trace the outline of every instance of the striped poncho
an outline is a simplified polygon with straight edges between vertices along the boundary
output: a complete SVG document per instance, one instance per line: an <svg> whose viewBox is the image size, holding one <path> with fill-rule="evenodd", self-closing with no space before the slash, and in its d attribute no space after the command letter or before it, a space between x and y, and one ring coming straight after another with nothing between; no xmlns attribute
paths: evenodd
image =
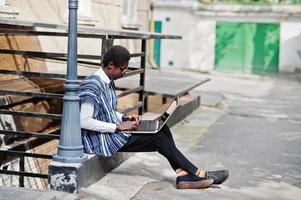
<svg viewBox="0 0 301 200"><path fill-rule="evenodd" d="M105 122L117 124L121 122L117 116L115 111L117 107L117 99L115 91L115 86L113 80L109 83L104 82L100 77L96 75L92 75L83 80L79 89L79 95L81 102L88 101L94 105L94 109L98 111L95 119ZM127 133L116 131L113 133L99 132L86 129L82 129L82 139L84 147L84 152L90 154L96 154L104 156L111 156L117 152L127 141L129 136Z"/></svg>

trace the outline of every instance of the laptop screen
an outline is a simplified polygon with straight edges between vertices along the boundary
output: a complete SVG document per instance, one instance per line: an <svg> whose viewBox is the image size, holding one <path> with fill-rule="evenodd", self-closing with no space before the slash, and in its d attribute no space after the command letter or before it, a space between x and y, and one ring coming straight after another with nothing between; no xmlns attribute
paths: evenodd
<svg viewBox="0 0 301 200"><path fill-rule="evenodd" d="M168 120L171 115L176 109L178 105L177 101L175 100L173 100L173 101L168 108L162 115L160 119L160 126L162 127Z"/></svg>

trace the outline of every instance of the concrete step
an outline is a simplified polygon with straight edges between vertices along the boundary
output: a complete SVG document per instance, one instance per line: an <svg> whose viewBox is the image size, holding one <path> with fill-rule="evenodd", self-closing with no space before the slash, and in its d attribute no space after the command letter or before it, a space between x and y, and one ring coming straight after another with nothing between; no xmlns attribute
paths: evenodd
<svg viewBox="0 0 301 200"><path fill-rule="evenodd" d="M144 199L142 198L135 198L141 195L139 191L142 191L151 184L156 183L156 190L160 190L160 185L168 185L169 187L174 189L175 185L175 175L166 159L156 152L149 152L145 153L137 153L124 162L97 182L87 187L80 188L80 195L92 200L97 199L104 199L108 200L121 199ZM200 107L193 112L193 113L177 124L171 129L177 146L184 154L191 148L201 139L202 135L206 133L210 126L214 124L224 113L223 109L208 107Z"/></svg>
<svg viewBox="0 0 301 200"><path fill-rule="evenodd" d="M66 193L62 192L58 192L51 190L40 190L25 188L16 187L0 186L0 200L16 200L20 199L25 200L74 200L79 196L75 194Z"/></svg>
<svg viewBox="0 0 301 200"><path fill-rule="evenodd" d="M82 179L80 187L87 187L92 184L96 182L117 167L123 162L131 157L134 154L132 153L117 152L114 156L110 157L101 157L94 155L89 155L89 158L84 162L82 167L84 175ZM178 123L200 106L200 97L191 95L186 95L180 98L180 105L170 118L167 124L171 127ZM147 113L148 117L154 117L157 113ZM172 99L168 99L168 103L169 101Z"/></svg>

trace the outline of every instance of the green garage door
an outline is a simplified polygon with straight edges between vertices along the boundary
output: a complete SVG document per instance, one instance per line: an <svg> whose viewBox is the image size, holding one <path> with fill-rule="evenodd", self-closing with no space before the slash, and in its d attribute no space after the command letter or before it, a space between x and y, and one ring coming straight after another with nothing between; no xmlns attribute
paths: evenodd
<svg viewBox="0 0 301 200"><path fill-rule="evenodd" d="M215 60L215 70L231 72L243 72L260 74L267 73L274 73L278 72L279 52L279 24L267 24L245 23L237 23L217 22L216 29L216 37Z"/></svg>

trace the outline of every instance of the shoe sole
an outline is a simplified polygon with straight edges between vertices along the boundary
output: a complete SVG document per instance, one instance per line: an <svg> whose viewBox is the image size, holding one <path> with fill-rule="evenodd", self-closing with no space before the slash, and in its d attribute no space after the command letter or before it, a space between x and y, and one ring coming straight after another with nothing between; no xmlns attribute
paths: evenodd
<svg viewBox="0 0 301 200"><path fill-rule="evenodd" d="M177 185L177 189L204 189L210 187L214 181L215 180L209 179L208 180L204 180L195 182L187 182L183 181L178 183Z"/></svg>
<svg viewBox="0 0 301 200"><path fill-rule="evenodd" d="M230 175L228 171L227 177L223 180L217 183L214 182L212 183L218 185L223 183L228 179Z"/></svg>

